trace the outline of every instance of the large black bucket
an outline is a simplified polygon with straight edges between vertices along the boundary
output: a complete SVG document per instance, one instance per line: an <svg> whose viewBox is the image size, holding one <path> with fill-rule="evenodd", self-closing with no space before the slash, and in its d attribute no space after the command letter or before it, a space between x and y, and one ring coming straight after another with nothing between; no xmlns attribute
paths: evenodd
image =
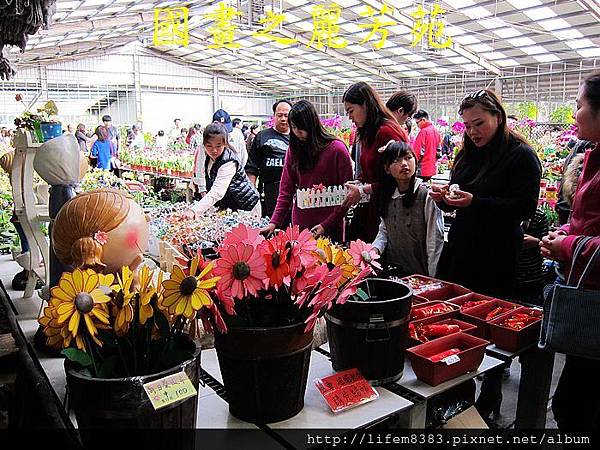
<svg viewBox="0 0 600 450"><path fill-rule="evenodd" d="M411 304L412 292L408 286L397 281L374 278L364 280L360 287L370 296L367 300L356 300L350 299L342 305L336 305L325 315L333 368L337 371L353 368L358 368L362 375L373 384L385 384L399 379L403 375L404 357L408 335L408 326Z"/></svg>
<svg viewBox="0 0 600 450"><path fill-rule="evenodd" d="M269 328L253 328L229 327L227 334L215 334L215 347L225 388L227 392L230 414L242 420L253 423L270 423L285 420L299 413L303 408L312 348L313 332L304 333L305 323Z"/></svg>

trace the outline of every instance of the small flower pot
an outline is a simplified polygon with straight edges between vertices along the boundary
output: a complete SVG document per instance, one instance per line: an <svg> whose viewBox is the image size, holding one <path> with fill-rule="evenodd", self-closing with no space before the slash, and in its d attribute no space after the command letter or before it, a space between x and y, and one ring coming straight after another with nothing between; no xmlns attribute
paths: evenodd
<svg viewBox="0 0 600 450"><path fill-rule="evenodd" d="M436 386L444 382L469 372L477 370L483 360L486 348L489 341L461 332L439 338L434 340L411 348L407 350L408 357L411 363L413 371L418 379L432 386ZM454 348L459 350L455 358L433 362L428 358Z"/></svg>

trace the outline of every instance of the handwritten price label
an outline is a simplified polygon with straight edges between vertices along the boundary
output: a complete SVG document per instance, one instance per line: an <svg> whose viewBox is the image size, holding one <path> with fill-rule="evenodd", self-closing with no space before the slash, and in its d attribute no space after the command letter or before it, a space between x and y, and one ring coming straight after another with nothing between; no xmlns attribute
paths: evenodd
<svg viewBox="0 0 600 450"><path fill-rule="evenodd" d="M181 372L176 374L170 375L160 379L144 384L143 387L155 410L198 394L198 393L185 372Z"/></svg>
<svg viewBox="0 0 600 450"><path fill-rule="evenodd" d="M322 395L333 412L336 413L350 408L373 400L378 397L378 393L360 373L357 369L350 369L324 378L315 380L315 385Z"/></svg>

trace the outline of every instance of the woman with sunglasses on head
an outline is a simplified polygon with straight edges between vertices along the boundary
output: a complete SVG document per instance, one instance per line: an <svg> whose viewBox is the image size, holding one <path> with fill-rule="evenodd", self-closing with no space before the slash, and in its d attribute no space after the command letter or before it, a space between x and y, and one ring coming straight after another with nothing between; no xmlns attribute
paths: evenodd
<svg viewBox="0 0 600 450"><path fill-rule="evenodd" d="M384 146L391 140L408 142L408 137L406 133L400 126L388 108L384 105L376 91L366 83L359 82L350 86L345 92L343 96L344 107L349 117L355 124L357 128L357 134L360 145L360 163L361 174L357 183L347 183L348 193L343 206L347 207L359 203L362 194L370 194L370 201L364 206L357 208L355 221L358 225L352 236L346 236L346 240L359 238L367 242L373 242L378 232L379 217L377 196L379 188L381 168L379 149Z"/></svg>
<svg viewBox="0 0 600 450"><path fill-rule="evenodd" d="M341 241L343 220L347 209L340 206L330 206L302 209L294 202L297 190L316 187L339 186L352 179L352 166L349 153L344 143L326 131L320 121L315 107L307 99L296 102L289 112L288 120L291 130L289 148L285 159L276 206L269 225L261 230L264 234L272 232L278 227L283 227L290 210L292 210L291 225L297 225L302 229L309 228L315 237L326 236L335 241Z"/></svg>
<svg viewBox="0 0 600 450"><path fill-rule="evenodd" d="M596 72L587 77L580 89L577 98L577 108L574 116L577 128L577 138L592 142L594 147L585 151L583 168L573 201L569 223L542 239L541 246L543 256L563 262L567 271L571 270L575 249L581 243L582 251L572 269L572 273L565 273L573 285L579 280L585 267L591 260L593 254L600 246L600 151L598 147L600 140L600 72ZM600 361L571 355L567 355L562 373L553 398L552 409L560 431L580 430L585 431L600 429L600 391L596 386L598 373L600 369ZM586 290L600 291L600 263L596 260L582 286ZM589 241L581 241L586 237L591 237ZM584 330L590 334L595 331Z"/></svg>
<svg viewBox="0 0 600 450"><path fill-rule="evenodd" d="M476 292L498 296L510 296L515 282L515 269L523 238L520 222L532 218L537 205L541 172L541 165L536 154L524 139L508 128L505 111L498 98L492 91L481 90L464 98L458 110L466 127L461 151L457 156L451 175L450 186L432 186L431 196L443 210L456 210L456 218L448 234L448 241L444 247L437 274L442 278L462 285Z"/></svg>
<svg viewBox="0 0 600 450"><path fill-rule="evenodd" d="M456 217L450 229L438 266L438 278L460 284L478 293L504 298L510 297L516 282L516 266L523 240L521 222L533 216L538 202L541 167L538 157L524 139L508 128L506 113L497 96L490 90L481 90L464 98L458 110L465 125L465 131L462 148L457 157L451 173L450 186L432 186L431 196L444 211L456 210ZM501 386L503 366L497 369L487 372L482 385L480 395L475 405L482 417L487 420L492 412L498 415L502 399Z"/></svg>

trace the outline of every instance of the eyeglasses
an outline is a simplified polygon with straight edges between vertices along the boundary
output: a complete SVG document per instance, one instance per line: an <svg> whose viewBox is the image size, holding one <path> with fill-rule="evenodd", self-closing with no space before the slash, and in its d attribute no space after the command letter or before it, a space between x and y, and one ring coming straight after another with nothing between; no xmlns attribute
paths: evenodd
<svg viewBox="0 0 600 450"><path fill-rule="evenodd" d="M482 89L467 95L463 98L463 101L469 99L478 99L484 97L491 101L495 101L492 97L486 90Z"/></svg>

